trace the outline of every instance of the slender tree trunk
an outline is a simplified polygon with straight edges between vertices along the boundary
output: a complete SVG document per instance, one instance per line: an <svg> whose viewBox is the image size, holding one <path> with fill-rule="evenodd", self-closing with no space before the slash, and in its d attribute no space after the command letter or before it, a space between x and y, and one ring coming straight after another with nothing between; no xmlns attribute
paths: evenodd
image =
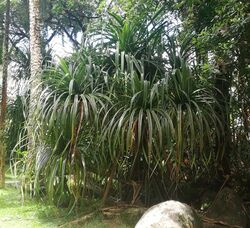
<svg viewBox="0 0 250 228"><path fill-rule="evenodd" d="M221 107L216 109L217 115L219 116L222 126L223 133L220 138L216 143L216 148L218 155L219 153L218 159L219 167L222 172L221 175L230 174L230 157L232 150L232 138L230 125L230 114L229 116L230 108L230 89L232 86L232 64L230 59L224 58L226 60L223 62L217 62L220 72L216 77L215 86L218 91L215 92L215 97Z"/></svg>
<svg viewBox="0 0 250 228"><path fill-rule="evenodd" d="M5 186L5 159L6 149L4 135L5 126L5 122L7 103L7 80L8 72L9 52L9 33L10 13L10 0L6 0L6 6L5 27L4 33L3 48L3 60L2 89L1 111L0 120L0 188L4 188Z"/></svg>
<svg viewBox="0 0 250 228"><path fill-rule="evenodd" d="M40 91L38 87L40 83L40 76L42 68L42 64L41 43L41 34L40 17L41 19L40 12L40 0L29 0L29 7L30 29L30 74L31 72L30 81L30 93L29 116L29 121L28 119L29 125L28 129L29 145L29 149L34 148L34 141L32 137L32 133L34 130L35 123L33 118L36 104L37 104L39 97L39 91Z"/></svg>
<svg viewBox="0 0 250 228"><path fill-rule="evenodd" d="M239 48L238 63L239 72L238 79L238 102L239 108L238 106L239 113L241 117L243 125L243 132L239 134L243 137L246 142L249 136L250 128L250 121L249 117L250 113L250 98L249 89L248 89L250 85L250 75L248 67L250 64L250 21L246 22L248 23L245 23L244 29L238 44ZM250 14L250 5L249 3L246 12L249 16Z"/></svg>

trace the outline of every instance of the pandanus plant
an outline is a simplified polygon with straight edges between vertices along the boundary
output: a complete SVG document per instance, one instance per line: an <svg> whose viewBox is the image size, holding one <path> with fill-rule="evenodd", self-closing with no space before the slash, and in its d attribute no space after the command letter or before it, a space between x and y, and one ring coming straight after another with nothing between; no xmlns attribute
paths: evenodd
<svg viewBox="0 0 250 228"><path fill-rule="evenodd" d="M157 183L154 178L160 178L159 183L163 181L165 176L165 185L170 184L167 181L178 183L183 180L185 175L184 171L187 166L191 169L199 169L198 166L207 167L212 158L213 154L211 149L215 137L219 137L221 132L221 124L214 110L217 103L213 96L212 90L203 86L197 77L193 74L184 61L181 61L179 68L170 72L165 79L159 80L155 76L155 80L149 81L144 78L144 73L143 64L138 60L126 58L127 64L135 67L125 72L120 71L120 77L116 77L119 87L115 86L116 82L112 81L113 85L111 93L113 94L112 104L103 119L102 126L102 135L104 146L104 155L109 156L112 163L110 170L111 175L110 178L114 177L113 171L116 170L117 176L123 178L123 182L138 182L144 190L149 189L152 182ZM121 64L120 69L126 69Z"/></svg>
<svg viewBox="0 0 250 228"><path fill-rule="evenodd" d="M103 93L104 83L102 76L102 70L92 62L90 57L84 54L82 54L71 59L61 59L58 65L51 64L43 73L42 91L39 102L37 105L36 116L39 128L36 132L38 133L35 139L37 147L33 152L29 151L28 161L24 163L32 165L26 169L29 171L33 168L34 176L34 187L38 192L44 189L46 193L52 201L62 201L70 195L74 197L76 203L82 195L85 179L85 159L81 150L79 140L82 136L82 132L92 132L92 129L97 129L99 115L104 112L105 106L104 102L107 102L109 98ZM33 160L36 162L29 162Z"/></svg>
<svg viewBox="0 0 250 228"><path fill-rule="evenodd" d="M187 67L188 52L171 39L161 39L165 32L165 21L154 22L158 15L164 12L160 10L151 21L145 20L147 27L141 25L113 15L114 20L105 31L105 43L110 52L104 53L98 46L89 53L84 51L68 59L61 60L58 65L52 65L43 72L43 90L37 107L38 133L36 140L37 149L30 154L27 158L30 162L25 161L28 171L32 169L35 189L45 188L44 192L49 195L52 200L62 201L69 196L73 196L75 204L84 193L84 187L91 178L95 177L95 184L106 188L97 193L103 195L104 202L113 188L116 196L121 188L127 190L128 182L134 186L133 195L128 194L133 203L141 193L147 201L153 194L165 197L171 183L178 184L187 178L186 170L204 171L216 157L212 149L216 137L221 137L221 124L215 110L218 105L213 95L212 88L202 83L198 75L194 74L191 67ZM161 41L168 42L164 49ZM166 51L167 57L163 57L162 51ZM123 198L122 190L119 197Z"/></svg>
<svg viewBox="0 0 250 228"><path fill-rule="evenodd" d="M164 46L162 42L163 37L167 31L167 27L169 23L165 16L165 7L160 7L153 15L147 16L138 20L132 20L123 16L113 13L109 13L107 22L102 27L102 31L100 36L100 31L97 31L97 36L93 39L102 54L108 54L109 58L100 57L107 66L108 72L114 72L116 67L114 64L115 54L114 50L118 50L120 54L124 53L132 55L139 60L143 60L142 64L144 65L145 73L144 77L149 80L159 72L157 75L159 76L163 73L164 69L163 55L164 51Z"/></svg>
<svg viewBox="0 0 250 228"><path fill-rule="evenodd" d="M33 165L35 190L45 188L45 192L54 200L62 201L69 196L74 196L74 202L78 201L84 193L84 187L89 178L94 175L100 187L103 187L103 181L107 180L105 190L100 192L105 200L110 192L111 186L117 192L119 187L126 190L129 182L135 184L147 200L157 188L163 196L171 182L177 184L184 180L186 168L199 170L208 166L213 159L212 147L214 142L214 138L220 136L221 131L219 119L216 115L214 108L217 104L210 89L202 85L198 76L194 75L185 62L181 61L179 68L175 69L160 77L154 76L150 81L145 78L145 70L142 61L137 60L134 56L116 51L116 72L110 75L101 68L95 65L88 54L81 54L72 60L61 60L57 66L51 65L43 74L43 89L37 109L37 117L39 125L39 132L36 140L38 147L28 159L34 159L35 163L25 163ZM140 194L134 190L132 199L133 203Z"/></svg>

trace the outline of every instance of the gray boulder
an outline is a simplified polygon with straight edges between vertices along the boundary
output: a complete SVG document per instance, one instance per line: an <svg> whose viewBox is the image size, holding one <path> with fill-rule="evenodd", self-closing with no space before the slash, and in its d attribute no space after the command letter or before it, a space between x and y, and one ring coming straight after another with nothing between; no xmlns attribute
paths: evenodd
<svg viewBox="0 0 250 228"><path fill-rule="evenodd" d="M177 201L168 201L161 203L154 206L148 209L136 225L135 228L201 228L203 227L201 221L195 211L189 206L185 204L181 203Z"/></svg>

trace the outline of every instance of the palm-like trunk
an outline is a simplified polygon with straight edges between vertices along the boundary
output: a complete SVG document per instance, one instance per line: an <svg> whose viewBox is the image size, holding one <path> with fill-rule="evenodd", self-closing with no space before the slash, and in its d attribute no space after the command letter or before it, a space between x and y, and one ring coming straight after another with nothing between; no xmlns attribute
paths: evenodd
<svg viewBox="0 0 250 228"><path fill-rule="evenodd" d="M40 0L29 0L30 34L30 74L31 72L30 81L30 94L29 117L29 126L28 130L29 140L29 148L33 148L32 132L35 125L33 118L33 115L35 110L35 106L37 103L39 96L39 91L38 86L40 83L40 75L42 67L41 41L41 37L40 14Z"/></svg>
<svg viewBox="0 0 250 228"><path fill-rule="evenodd" d="M1 113L0 118L0 188L4 188L5 184L5 158L6 150L4 136L5 124L5 120L7 104L7 80L8 72L9 52L8 53L9 45L9 33L10 13L10 0L6 0L6 6L5 27L4 33L3 48L3 60L2 89Z"/></svg>

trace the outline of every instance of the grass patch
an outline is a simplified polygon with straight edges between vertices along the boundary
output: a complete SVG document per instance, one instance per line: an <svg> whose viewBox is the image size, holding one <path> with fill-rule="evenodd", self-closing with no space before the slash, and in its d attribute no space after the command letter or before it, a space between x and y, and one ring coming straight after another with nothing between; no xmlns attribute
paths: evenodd
<svg viewBox="0 0 250 228"><path fill-rule="evenodd" d="M97 202L86 201L78 212L72 212L69 216L67 209L58 208L34 199L27 198L23 201L19 189L12 187L15 186L11 184L7 184L7 187L4 189L0 189L0 228L52 228L57 227L61 225L65 228L75 227L94 228L131 228L135 225L138 220L138 215L125 212L118 213L113 216L106 217L103 213L99 212L94 213L92 217L85 221L81 222L81 218L85 216L85 215L94 211L98 208ZM9 174L7 174L6 183L10 183L17 181ZM73 223L73 225L69 222L78 220L79 218L79 223Z"/></svg>
<svg viewBox="0 0 250 228"><path fill-rule="evenodd" d="M28 228L30 227L34 228L45 227L55 227L64 222L64 218L60 216L61 212L57 208L43 204L35 200L27 199L23 202L20 192L14 188L7 187L6 189L0 189L0 227L8 228L22 227Z"/></svg>

